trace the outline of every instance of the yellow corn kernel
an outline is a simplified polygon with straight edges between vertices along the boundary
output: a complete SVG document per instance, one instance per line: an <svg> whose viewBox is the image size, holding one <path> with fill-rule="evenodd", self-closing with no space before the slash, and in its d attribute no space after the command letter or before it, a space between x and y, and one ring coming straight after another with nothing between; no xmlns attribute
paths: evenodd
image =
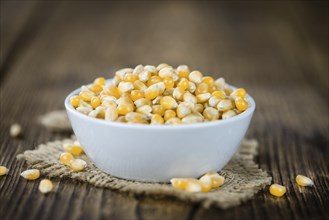
<svg viewBox="0 0 329 220"><path fill-rule="evenodd" d="M215 82L214 78L209 76L206 76L202 78L202 83L206 83L207 84L209 89L213 87L211 86L213 86Z"/></svg>
<svg viewBox="0 0 329 220"><path fill-rule="evenodd" d="M139 99L144 98L144 92L139 90L132 90L130 96L130 98L134 101L138 100Z"/></svg>
<svg viewBox="0 0 329 220"><path fill-rule="evenodd" d="M164 120L161 115L157 114L154 114L151 118L151 124L164 124Z"/></svg>
<svg viewBox="0 0 329 220"><path fill-rule="evenodd" d="M118 114L122 115L126 115L126 114L134 111L134 106L131 104L122 104L118 106L117 109Z"/></svg>
<svg viewBox="0 0 329 220"><path fill-rule="evenodd" d="M147 85L148 87L152 85L163 81L161 77L159 76L153 76L147 81Z"/></svg>
<svg viewBox="0 0 329 220"><path fill-rule="evenodd" d="M0 176L3 176L8 174L9 170L8 168L4 166L0 166Z"/></svg>
<svg viewBox="0 0 329 220"><path fill-rule="evenodd" d="M116 101L118 105L118 106L123 105L133 105L133 101L127 96L122 96Z"/></svg>
<svg viewBox="0 0 329 220"><path fill-rule="evenodd" d="M167 90L168 89L173 88L175 83L172 77L165 77L163 80L164 83Z"/></svg>
<svg viewBox="0 0 329 220"><path fill-rule="evenodd" d="M232 91L233 90L227 87L224 89L225 94L229 96L231 95Z"/></svg>
<svg viewBox="0 0 329 220"><path fill-rule="evenodd" d="M246 98L246 94L247 94L245 89L243 88L239 88L237 89L233 92L232 92L231 96L236 97Z"/></svg>
<svg viewBox="0 0 329 220"><path fill-rule="evenodd" d="M155 105L159 105L160 104L160 100L164 97L162 96L157 96L153 101L152 99L152 104Z"/></svg>
<svg viewBox="0 0 329 220"><path fill-rule="evenodd" d="M178 87L176 87L173 92L173 96L176 100L181 101L183 100L183 95L184 97L185 92L182 88Z"/></svg>
<svg viewBox="0 0 329 220"><path fill-rule="evenodd" d="M65 165L69 166L69 165L74 158L72 154L68 152L65 152L61 154L59 158L60 162Z"/></svg>
<svg viewBox="0 0 329 220"><path fill-rule="evenodd" d="M198 181L200 180L194 179L187 179L185 189L185 191L192 192L201 192L202 190L202 186L200 182Z"/></svg>
<svg viewBox="0 0 329 220"><path fill-rule="evenodd" d="M136 100L134 103L137 108L142 106L145 105L151 105L151 101L145 98L141 98L141 99Z"/></svg>
<svg viewBox="0 0 329 220"><path fill-rule="evenodd" d="M218 172L209 172L207 173L200 178L200 180L203 178L207 178L208 176L211 180L211 187L213 188L217 188L223 185L225 181L225 178L217 173Z"/></svg>
<svg viewBox="0 0 329 220"><path fill-rule="evenodd" d="M218 89L216 85L214 83L212 86L207 89L209 89L209 93L214 93L212 92L218 91Z"/></svg>
<svg viewBox="0 0 329 220"><path fill-rule="evenodd" d="M133 83L137 80L138 80L138 75L131 73L127 73L124 77L124 82L128 82Z"/></svg>
<svg viewBox="0 0 329 220"><path fill-rule="evenodd" d="M157 114L161 116L163 116L165 112L165 108L161 105L153 105L152 108L152 112L153 114Z"/></svg>
<svg viewBox="0 0 329 220"><path fill-rule="evenodd" d="M167 125L171 125L182 124L182 123L181 119L177 118L178 117L175 117L171 118L164 123Z"/></svg>
<svg viewBox="0 0 329 220"><path fill-rule="evenodd" d="M236 112L232 110L227 110L229 111L225 111L222 115L222 119L227 119L235 116L236 114Z"/></svg>
<svg viewBox="0 0 329 220"><path fill-rule="evenodd" d="M196 89L196 84L193 82L189 81L189 85L188 90L190 93L194 93Z"/></svg>
<svg viewBox="0 0 329 220"><path fill-rule="evenodd" d="M201 94L208 93L208 85L205 83L201 83L196 87L195 94L197 95Z"/></svg>
<svg viewBox="0 0 329 220"><path fill-rule="evenodd" d="M142 106L136 109L136 112L148 115L148 114L152 112L152 107L148 105L143 105L145 106Z"/></svg>
<svg viewBox="0 0 329 220"><path fill-rule="evenodd" d="M101 102L100 98L95 96L91 98L90 104L94 109L98 107L99 105L100 107Z"/></svg>
<svg viewBox="0 0 329 220"><path fill-rule="evenodd" d="M190 103L183 102L181 103L177 106L177 115L179 118L183 118L192 113L192 110L190 105L188 104Z"/></svg>
<svg viewBox="0 0 329 220"><path fill-rule="evenodd" d="M269 189L270 193L274 196L278 197L282 197L286 192L286 187L283 186L278 184L272 184Z"/></svg>
<svg viewBox="0 0 329 220"><path fill-rule="evenodd" d="M73 144L69 143L65 143L64 145L63 143L63 147L65 151L70 153L75 156L82 155L80 154L84 153L83 149L80 144L74 143Z"/></svg>
<svg viewBox="0 0 329 220"><path fill-rule="evenodd" d="M212 188L212 178L209 176L203 175L205 176L202 176L199 180L200 183L202 188L202 192L207 192L211 190Z"/></svg>
<svg viewBox="0 0 329 220"><path fill-rule="evenodd" d="M125 75L128 73L134 72L133 71L133 69L129 68L125 68L121 69L117 71L116 70L115 76L117 76L117 77L119 81L119 82L123 80Z"/></svg>
<svg viewBox="0 0 329 220"><path fill-rule="evenodd" d="M188 78L190 71L188 66L186 65L181 65L177 67L177 71L180 78Z"/></svg>
<svg viewBox="0 0 329 220"><path fill-rule="evenodd" d="M197 104L197 99L194 95L189 92L185 92L184 96L183 97L183 101L186 102L190 102L196 104Z"/></svg>
<svg viewBox="0 0 329 220"><path fill-rule="evenodd" d="M220 119L219 118L219 114L218 110L212 107L207 107L203 112L203 116L208 120L211 121Z"/></svg>
<svg viewBox="0 0 329 220"><path fill-rule="evenodd" d="M40 181L39 187L39 191L44 194L51 192L53 188L53 183L48 179L44 179Z"/></svg>
<svg viewBox="0 0 329 220"><path fill-rule="evenodd" d="M139 64L141 65L137 65L134 69L132 73L135 75L137 75L141 73L144 69L143 65Z"/></svg>
<svg viewBox="0 0 329 220"><path fill-rule="evenodd" d="M148 88L147 87L142 81L138 80L136 80L135 82L134 80L133 86L134 84L134 89L144 91Z"/></svg>
<svg viewBox="0 0 329 220"><path fill-rule="evenodd" d="M198 123L203 122L203 117L199 116L201 115L193 114L191 114L186 116L182 119L182 123L187 124L194 123Z"/></svg>
<svg viewBox="0 0 329 220"><path fill-rule="evenodd" d="M79 96L72 96L70 99L70 103L74 108L75 106L75 108L79 106L80 100Z"/></svg>
<svg viewBox="0 0 329 220"><path fill-rule="evenodd" d="M314 186L314 182L309 178L305 176L301 175L297 175L296 178L296 183L301 186Z"/></svg>
<svg viewBox="0 0 329 220"><path fill-rule="evenodd" d="M142 123L144 121L148 120L148 116L144 114L135 112L129 112L131 113L127 113L125 117L125 120L126 118L127 122L136 123Z"/></svg>
<svg viewBox="0 0 329 220"><path fill-rule="evenodd" d="M229 99L223 99L225 100L221 100L217 105L217 109L220 111L226 111L232 109L233 107L232 101Z"/></svg>
<svg viewBox="0 0 329 220"><path fill-rule="evenodd" d="M189 80L197 84L201 83L202 81L203 74L201 72L197 71L192 71L189 75Z"/></svg>
<svg viewBox="0 0 329 220"><path fill-rule="evenodd" d="M106 79L103 77L99 77L94 80L94 84L98 85L103 86L106 84Z"/></svg>
<svg viewBox="0 0 329 220"><path fill-rule="evenodd" d="M238 97L235 99L235 104L238 110L241 111L245 111L249 106L248 102L243 99L244 98Z"/></svg>
<svg viewBox="0 0 329 220"><path fill-rule="evenodd" d="M158 96L159 96L164 92L165 86L163 82L159 82L159 83L154 84L147 88L145 92L145 98L150 99L148 100L152 100L154 99Z"/></svg>
<svg viewBox="0 0 329 220"><path fill-rule="evenodd" d="M197 100L198 103L202 103L206 102L210 99L211 95L210 93L202 93L204 94L200 94L196 96Z"/></svg>
<svg viewBox="0 0 329 220"><path fill-rule="evenodd" d="M125 119L125 116L120 116L114 121L118 122L125 123L128 121Z"/></svg>
<svg viewBox="0 0 329 220"><path fill-rule="evenodd" d="M118 88L118 87L111 85L104 87L103 90L106 95L113 96L118 99L121 96L119 91Z"/></svg>
<svg viewBox="0 0 329 220"><path fill-rule="evenodd" d="M165 96L160 100L160 104L164 109L168 110L169 109L175 109L177 107L177 103L175 99L170 96Z"/></svg>
<svg viewBox="0 0 329 220"><path fill-rule="evenodd" d="M196 104L194 109L195 109L196 112L202 113L204 110L204 106L201 104Z"/></svg>
<svg viewBox="0 0 329 220"><path fill-rule="evenodd" d="M176 112L173 110L166 110L164 113L164 117L165 121L167 121L172 118L176 117Z"/></svg>
<svg viewBox="0 0 329 220"><path fill-rule="evenodd" d="M30 169L23 171L20 175L24 178L28 180L34 180L39 178L40 176L40 171L37 169Z"/></svg>
<svg viewBox="0 0 329 220"><path fill-rule="evenodd" d="M89 91L81 91L79 94L80 99L84 101L89 102L94 95L95 94Z"/></svg>
<svg viewBox="0 0 329 220"><path fill-rule="evenodd" d="M221 99L221 100L226 98L226 96L225 92L221 91L214 91L212 94L212 96L214 96L220 99Z"/></svg>
<svg viewBox="0 0 329 220"><path fill-rule="evenodd" d="M173 71L174 71L172 67L165 67L161 69L158 74L161 78L172 77L173 73Z"/></svg>
<svg viewBox="0 0 329 220"><path fill-rule="evenodd" d="M94 92L95 93L100 93L103 89L103 87L102 86L97 84L94 84L89 87L90 91Z"/></svg>
<svg viewBox="0 0 329 220"><path fill-rule="evenodd" d="M76 171L80 171L84 170L87 166L87 164L84 160L80 159L73 159L70 164L70 166L71 170Z"/></svg>
<svg viewBox="0 0 329 220"><path fill-rule="evenodd" d="M108 106L110 107L107 107L104 114L105 114L104 117L105 120L109 121L113 121L117 120L119 114L116 107L112 106Z"/></svg>
<svg viewBox="0 0 329 220"><path fill-rule="evenodd" d="M187 184L187 180L189 179L186 178L174 178L170 180L171 183L174 188L182 190L185 190Z"/></svg>
<svg viewBox="0 0 329 220"><path fill-rule="evenodd" d="M187 90L189 86L189 82L186 78L182 78L177 85L177 87L185 91L186 90Z"/></svg>

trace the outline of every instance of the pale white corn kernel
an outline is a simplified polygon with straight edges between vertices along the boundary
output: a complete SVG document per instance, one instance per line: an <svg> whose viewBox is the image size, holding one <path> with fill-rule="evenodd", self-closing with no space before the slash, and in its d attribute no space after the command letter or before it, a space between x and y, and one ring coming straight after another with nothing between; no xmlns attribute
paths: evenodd
<svg viewBox="0 0 329 220"><path fill-rule="evenodd" d="M235 116L236 115L235 111L231 110L229 110L225 112L222 114L222 119L227 119Z"/></svg>
<svg viewBox="0 0 329 220"><path fill-rule="evenodd" d="M209 177L211 180L211 187L213 188L217 188L223 185L225 181L225 178L217 173L218 172L209 172L207 173L200 178L200 181L204 181L201 179L207 179Z"/></svg>
<svg viewBox="0 0 329 220"><path fill-rule="evenodd" d="M183 97L183 101L185 102L189 102L197 104L197 100L196 96L195 96L189 92L185 92L184 96Z"/></svg>
<svg viewBox="0 0 329 220"><path fill-rule="evenodd" d="M180 72L190 72L189 67L186 65L180 65L177 67L177 71Z"/></svg>
<svg viewBox="0 0 329 220"><path fill-rule="evenodd" d="M8 174L9 170L8 168L4 166L0 166L0 176L3 176Z"/></svg>
<svg viewBox="0 0 329 220"><path fill-rule="evenodd" d="M202 81L203 74L199 71L192 71L189 75L189 80L197 84L201 83Z"/></svg>
<svg viewBox="0 0 329 220"><path fill-rule="evenodd" d="M178 87L176 87L173 92L173 94L172 94L175 99L178 100L182 100L183 98L183 94L184 96L185 91L182 90Z"/></svg>
<svg viewBox="0 0 329 220"><path fill-rule="evenodd" d="M116 97L108 95L101 95L100 98L102 103L105 101L114 101L114 102L118 99Z"/></svg>
<svg viewBox="0 0 329 220"><path fill-rule="evenodd" d="M84 85L82 86L81 86L80 90L81 92L85 91L93 93L94 92L90 91L88 87Z"/></svg>
<svg viewBox="0 0 329 220"><path fill-rule="evenodd" d="M53 188L53 183L48 179L44 179L40 181L39 187L39 191L44 194L51 192Z"/></svg>
<svg viewBox="0 0 329 220"><path fill-rule="evenodd" d="M121 97L116 101L118 106L125 104L133 104L133 101L129 98L125 96L126 97Z"/></svg>
<svg viewBox="0 0 329 220"><path fill-rule="evenodd" d="M149 117L145 114L143 114L135 112L130 112L126 114L125 119L129 122L139 122L149 120Z"/></svg>
<svg viewBox="0 0 329 220"><path fill-rule="evenodd" d="M172 77L172 76L174 72L173 68L171 67L164 67L166 68L162 68L159 72L159 76L162 78L168 77Z"/></svg>
<svg viewBox="0 0 329 220"><path fill-rule="evenodd" d="M188 181L186 181L185 191L192 192L201 192L202 190L202 186L200 182L196 179L188 179Z"/></svg>
<svg viewBox="0 0 329 220"><path fill-rule="evenodd" d="M90 117L96 118L98 114L99 113L95 110L94 110L88 113L89 118Z"/></svg>
<svg viewBox="0 0 329 220"><path fill-rule="evenodd" d="M148 105L144 105L142 106L138 108L137 108L136 112L144 114L148 114L152 112L152 107Z"/></svg>
<svg viewBox="0 0 329 220"><path fill-rule="evenodd" d="M125 123L128 121L125 119L125 116L120 116L114 121L118 122Z"/></svg>
<svg viewBox="0 0 329 220"><path fill-rule="evenodd" d="M223 91L226 87L225 79L221 77L222 78L220 78L215 81L215 85L217 86L218 90Z"/></svg>
<svg viewBox="0 0 329 220"><path fill-rule="evenodd" d="M210 176L207 176L206 175L202 176L199 180L199 181L202 187L202 192L207 192L211 190L212 188L212 180Z"/></svg>
<svg viewBox="0 0 329 220"><path fill-rule="evenodd" d="M223 99L225 100L221 100L217 105L217 109L220 111L226 111L233 108L233 106L232 101L228 99Z"/></svg>
<svg viewBox="0 0 329 220"><path fill-rule="evenodd" d="M209 93L202 93L204 94L200 94L196 96L198 104L199 103L203 103L208 101L211 96L211 94Z"/></svg>
<svg viewBox="0 0 329 220"><path fill-rule="evenodd" d="M153 74L157 73L157 70L155 66L151 65L146 65L144 68L144 70L146 70L152 73Z"/></svg>
<svg viewBox="0 0 329 220"><path fill-rule="evenodd" d="M110 121L115 121L118 117L118 112L116 108L117 107L108 107L107 109L106 107L105 114L105 120Z"/></svg>
<svg viewBox="0 0 329 220"><path fill-rule="evenodd" d="M187 116L182 119L182 123L186 124L195 123L203 122L203 117L199 116L201 115L193 114L191 114Z"/></svg>
<svg viewBox="0 0 329 220"><path fill-rule="evenodd" d="M116 100L104 100L101 105L106 108L109 107L115 107L116 109L117 105Z"/></svg>
<svg viewBox="0 0 329 220"><path fill-rule="evenodd" d="M178 75L175 73L173 73L171 77L172 77L173 81L176 82L180 79Z"/></svg>
<svg viewBox="0 0 329 220"><path fill-rule="evenodd" d="M157 96L156 98L152 100L152 104L155 105L159 105L161 100L163 97L164 96Z"/></svg>
<svg viewBox="0 0 329 220"><path fill-rule="evenodd" d="M164 68L171 67L172 69L172 67L165 63L162 63L160 64L155 68L159 71Z"/></svg>
<svg viewBox="0 0 329 220"><path fill-rule="evenodd" d="M221 99L215 96L211 96L208 102L209 104L209 106L214 107L216 107L221 100Z"/></svg>
<svg viewBox="0 0 329 220"><path fill-rule="evenodd" d="M144 105L151 105L151 101L145 98L141 98L141 99L136 100L134 103L137 108L138 108Z"/></svg>
<svg viewBox="0 0 329 220"><path fill-rule="evenodd" d="M189 85L188 90L190 93L194 93L196 89L196 87L195 83L194 83L190 81L189 80Z"/></svg>
<svg viewBox="0 0 329 220"><path fill-rule="evenodd" d="M93 110L92 107L80 107L80 106L76 108L76 110L82 113L88 115L86 114L90 114L88 113L91 112Z"/></svg>
<svg viewBox="0 0 329 220"><path fill-rule="evenodd" d="M37 169L30 169L23 171L20 175L24 178L28 180L34 180L39 178L40 176L40 171Z"/></svg>
<svg viewBox="0 0 329 220"><path fill-rule="evenodd" d="M183 118L192 113L192 110L189 104L184 102L180 103L177 107L176 112L177 110L177 115L179 118Z"/></svg>
<svg viewBox="0 0 329 220"><path fill-rule="evenodd" d="M203 111L203 115L207 120L211 121L214 120L218 120L219 118L219 114L218 110L212 107L208 107Z"/></svg>
<svg viewBox="0 0 329 220"><path fill-rule="evenodd" d="M108 86L118 86L119 82L123 81L121 80L119 81L116 76L114 78L109 81ZM103 88L103 92L105 88L105 87L104 85Z"/></svg>
<svg viewBox="0 0 329 220"><path fill-rule="evenodd" d="M123 81L119 83L118 88L121 93L129 92L130 91L134 89L134 85L130 82L123 82Z"/></svg>
<svg viewBox="0 0 329 220"><path fill-rule="evenodd" d="M297 175L296 178L296 183L301 186L314 186L314 182L309 178L305 176L301 175Z"/></svg>
<svg viewBox="0 0 329 220"><path fill-rule="evenodd" d="M10 135L10 136L14 138L19 136L21 134L22 130L20 125L16 123L14 124L12 124L9 131Z"/></svg>
<svg viewBox="0 0 329 220"><path fill-rule="evenodd" d="M151 73L149 71L145 70L143 71L139 74L139 80L143 82L145 82L149 80L151 76Z"/></svg>
<svg viewBox="0 0 329 220"><path fill-rule="evenodd" d="M197 112L202 113L204 110L204 106L201 104L196 104L194 110Z"/></svg>
<svg viewBox="0 0 329 220"><path fill-rule="evenodd" d="M143 65L139 64L141 65L137 65L134 69L132 73L136 75L139 75L144 69Z"/></svg>
<svg viewBox="0 0 329 220"><path fill-rule="evenodd" d="M84 170L87 166L87 164L84 160L80 159L73 159L70 164L70 168L74 171L80 171Z"/></svg>
<svg viewBox="0 0 329 220"><path fill-rule="evenodd" d="M177 118L178 117L174 117L172 118L171 118L164 123L167 125L171 125L182 124L181 119Z"/></svg>
<svg viewBox="0 0 329 220"><path fill-rule="evenodd" d="M115 75L118 76L121 81L122 81L127 73L132 73L133 71L133 69L131 68L124 68L122 69L121 69L117 71L116 71Z"/></svg>

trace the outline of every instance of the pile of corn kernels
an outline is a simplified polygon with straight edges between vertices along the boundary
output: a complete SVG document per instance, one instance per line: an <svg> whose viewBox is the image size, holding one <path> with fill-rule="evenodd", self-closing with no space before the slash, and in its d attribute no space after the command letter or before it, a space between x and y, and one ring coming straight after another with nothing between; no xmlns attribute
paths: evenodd
<svg viewBox="0 0 329 220"><path fill-rule="evenodd" d="M118 70L111 82L107 83L104 77L96 78L91 86L82 86L79 95L71 97L70 101L72 106L78 111L91 117L120 122L146 124L185 124L218 120L232 117L239 114L248 109L249 105L246 99L246 91L242 87L234 91L226 84L224 78L215 79L209 76L205 76L199 71L190 71L188 66L184 65L180 65L176 69L166 64L161 64L156 67L149 65L139 65L134 68L127 68Z"/></svg>

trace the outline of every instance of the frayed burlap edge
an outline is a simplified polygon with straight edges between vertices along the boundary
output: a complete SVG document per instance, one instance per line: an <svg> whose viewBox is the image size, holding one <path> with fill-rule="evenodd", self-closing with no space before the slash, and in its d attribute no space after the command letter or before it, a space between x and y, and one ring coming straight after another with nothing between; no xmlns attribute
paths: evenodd
<svg viewBox="0 0 329 220"><path fill-rule="evenodd" d="M258 165L252 160L258 151L257 150L258 145L256 140L244 140L240 148L229 163L223 170L218 172L225 177L225 181L224 185L207 193L190 193L172 188L169 184L151 183L145 183L121 179L107 174L98 169L85 155L80 156L89 164L83 172L76 172L72 171L67 167L58 162L59 155L63 152L63 143L72 142L76 139L73 137L70 139L61 140L39 145L35 150L28 150L21 154L17 155L17 159L25 159L31 168L39 169L43 175L52 178L68 178L88 183L97 187L101 187L137 195L146 195L152 197L171 197L179 199L183 201L196 202L201 203L204 207L215 206L225 209L234 206L238 205L242 202L252 198L252 196L271 182L271 177L268 176L267 173L258 168Z"/></svg>

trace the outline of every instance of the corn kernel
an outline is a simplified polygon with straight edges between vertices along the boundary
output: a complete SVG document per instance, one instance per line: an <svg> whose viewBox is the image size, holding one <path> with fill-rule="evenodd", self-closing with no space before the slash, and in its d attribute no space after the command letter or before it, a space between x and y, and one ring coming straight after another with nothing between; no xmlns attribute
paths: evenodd
<svg viewBox="0 0 329 220"><path fill-rule="evenodd" d="M51 192L53 188L53 186L52 182L48 179L44 179L40 181L39 187L39 191L44 194Z"/></svg>
<svg viewBox="0 0 329 220"><path fill-rule="evenodd" d="M140 73L139 73L138 77L139 75L139 79L140 81L145 83L146 82L150 79L152 75L149 71L145 70L143 71Z"/></svg>
<svg viewBox="0 0 329 220"><path fill-rule="evenodd" d="M176 111L177 111L177 115L179 118L183 118L192 113L192 111L191 107L188 103L184 102L183 102L179 104Z"/></svg>
<svg viewBox="0 0 329 220"><path fill-rule="evenodd" d="M173 88L175 83L174 82L173 78L171 77L165 77L163 80L164 83L167 90L168 89Z"/></svg>
<svg viewBox="0 0 329 220"><path fill-rule="evenodd" d="M144 92L139 90L132 90L130 96L130 98L134 101L138 100L139 99L144 98Z"/></svg>
<svg viewBox="0 0 329 220"><path fill-rule="evenodd" d="M233 107L232 101L229 99L223 99L225 100L221 100L217 105L217 109L220 111L226 111L232 109Z"/></svg>
<svg viewBox="0 0 329 220"><path fill-rule="evenodd" d="M151 118L151 124L164 124L164 120L161 115L157 114L154 114Z"/></svg>
<svg viewBox="0 0 329 220"><path fill-rule="evenodd" d="M197 112L202 113L204 110L204 105L200 104L196 104L194 110Z"/></svg>
<svg viewBox="0 0 329 220"><path fill-rule="evenodd" d="M94 109L98 107L99 105L100 107L101 102L100 98L95 96L91 98L90 104Z"/></svg>
<svg viewBox="0 0 329 220"><path fill-rule="evenodd" d="M130 82L120 82L118 86L118 89L120 93L130 92L130 91L134 89L134 85Z"/></svg>
<svg viewBox="0 0 329 220"><path fill-rule="evenodd" d="M79 95L80 99L84 101L89 102L94 95L95 94L90 91L83 91L79 93Z"/></svg>
<svg viewBox="0 0 329 220"><path fill-rule="evenodd" d="M97 84L94 84L89 87L90 91L94 92L95 93L100 93L103 89L103 87L102 86Z"/></svg>
<svg viewBox="0 0 329 220"><path fill-rule="evenodd" d="M188 66L186 65L180 65L177 67L177 71L180 78L188 78L190 71Z"/></svg>
<svg viewBox="0 0 329 220"><path fill-rule="evenodd" d="M301 175L297 175L296 178L296 183L301 186L314 186L314 182L309 178L305 176Z"/></svg>
<svg viewBox="0 0 329 220"><path fill-rule="evenodd" d="M189 80L197 84L201 83L202 82L202 78L203 76L201 72L197 71L192 71L189 75Z"/></svg>
<svg viewBox="0 0 329 220"><path fill-rule="evenodd" d="M62 164L69 166L69 165L74 158L72 154L68 152L65 152L61 154L59 159Z"/></svg>
<svg viewBox="0 0 329 220"><path fill-rule="evenodd" d="M191 114L186 116L182 119L182 123L186 124L195 123L199 123L203 121L203 118L200 116L196 114Z"/></svg>
<svg viewBox="0 0 329 220"><path fill-rule="evenodd" d="M87 164L84 160L80 159L73 159L70 164L70 166L71 170L76 171L80 171L84 170L87 166Z"/></svg>
<svg viewBox="0 0 329 220"><path fill-rule="evenodd" d="M186 92L183 97L183 101L186 102L190 102L196 104L197 104L197 99L194 95L189 92Z"/></svg>
<svg viewBox="0 0 329 220"><path fill-rule="evenodd" d="M173 96L176 100L181 101L183 100L183 95L184 97L185 92L182 88L178 87L176 87L173 92Z"/></svg>
<svg viewBox="0 0 329 220"><path fill-rule="evenodd" d="M21 135L22 131L21 126L19 124L15 123L16 124L12 124L10 128L9 133L11 137L15 138Z"/></svg>
<svg viewBox="0 0 329 220"><path fill-rule="evenodd" d="M143 105L145 106L142 106L136 109L136 112L144 114L148 114L152 112L152 107L148 105Z"/></svg>
<svg viewBox="0 0 329 220"><path fill-rule="evenodd" d="M153 101L152 99L152 104L155 105L159 105L161 100L163 97L164 96L157 96Z"/></svg>
<svg viewBox="0 0 329 220"><path fill-rule="evenodd" d="M115 120L116 122L127 123L127 119L126 121L125 116L120 116Z"/></svg>
<svg viewBox="0 0 329 220"><path fill-rule="evenodd" d="M163 81L161 77L159 76L153 76L147 81L147 85L148 87L152 85Z"/></svg>
<svg viewBox="0 0 329 220"><path fill-rule="evenodd" d="M205 176L202 176L199 180L200 183L202 188L202 192L207 192L211 190L212 188L212 178L209 176L203 175Z"/></svg>
<svg viewBox="0 0 329 220"><path fill-rule="evenodd" d="M172 67L171 66L165 63L162 63L160 64L155 68L159 71L164 68L168 67Z"/></svg>
<svg viewBox="0 0 329 220"><path fill-rule="evenodd" d="M160 104L164 109L168 110L169 109L175 109L177 107L177 103L175 99L170 96L165 96L160 100Z"/></svg>
<svg viewBox="0 0 329 220"><path fill-rule="evenodd" d="M123 115L125 115L129 113L134 111L134 106L131 104L122 104L123 105L119 105L117 108L117 110L118 114Z"/></svg>
<svg viewBox="0 0 329 220"><path fill-rule="evenodd" d="M176 112L173 110L166 110L164 113L164 117L165 121L167 121L172 118L176 117Z"/></svg>
<svg viewBox="0 0 329 220"><path fill-rule="evenodd" d="M136 100L134 103L137 108L142 106L145 105L151 105L151 101L145 98L141 98L141 99Z"/></svg>
<svg viewBox="0 0 329 220"><path fill-rule="evenodd" d="M157 114L161 116L163 116L165 112L165 108L161 105L154 105L150 108L152 108L152 112L153 114Z"/></svg>
<svg viewBox="0 0 329 220"><path fill-rule="evenodd" d="M139 76L133 73L127 73L124 77L124 82L128 82L133 83L140 78L137 77Z"/></svg>
<svg viewBox="0 0 329 220"><path fill-rule="evenodd" d="M219 100L219 98L215 96L211 96L209 100L208 99L209 106L214 107L216 107L221 100L220 98Z"/></svg>
<svg viewBox="0 0 329 220"><path fill-rule="evenodd" d="M213 188L217 188L223 185L225 181L225 178L217 173L218 172L209 172L207 173L200 178L200 180L203 178L207 178L208 176L211 180L211 187Z"/></svg>
<svg viewBox="0 0 329 220"><path fill-rule="evenodd" d="M209 93L202 93L204 94L200 94L196 96L198 104L199 103L203 103L208 101L211 96L211 94Z"/></svg>
<svg viewBox="0 0 329 220"><path fill-rule="evenodd" d="M148 88L147 87L142 81L138 80L137 80L132 84L134 85L134 89L143 91L146 92L144 91Z"/></svg>
<svg viewBox="0 0 329 220"><path fill-rule="evenodd" d="M102 86L104 86L106 82L106 79L103 77L99 77L94 80L94 84Z"/></svg>
<svg viewBox="0 0 329 220"><path fill-rule="evenodd" d="M79 106L80 100L79 96L72 96L70 99L70 103L74 108L75 106L75 108Z"/></svg>
<svg viewBox="0 0 329 220"><path fill-rule="evenodd" d="M165 67L161 69L158 74L161 78L172 77L173 73L173 68L171 67Z"/></svg>
<svg viewBox="0 0 329 220"><path fill-rule="evenodd" d="M195 94L197 95L201 94L208 93L208 85L205 83L201 83L196 87Z"/></svg>
<svg viewBox="0 0 329 220"><path fill-rule="evenodd" d="M214 78L209 76L206 76L202 78L202 83L206 83L208 86L208 88L212 88L212 86L213 86L215 82Z"/></svg>
<svg viewBox="0 0 329 220"><path fill-rule="evenodd" d="M174 178L170 180L171 183L174 188L178 189L185 190L187 183L187 179L185 178Z"/></svg>
<svg viewBox="0 0 329 220"><path fill-rule="evenodd" d="M184 90L184 91L188 89L189 85L189 82L186 78L182 78L177 85L177 87L181 88L180 89Z"/></svg>
<svg viewBox="0 0 329 220"><path fill-rule="evenodd" d="M118 87L114 86L104 86L103 89L104 93L110 96L113 96L118 99L119 97L120 99L120 93L118 89Z"/></svg>
<svg viewBox="0 0 329 220"><path fill-rule="evenodd" d="M189 80L189 85L188 90L190 93L194 93L196 89L196 87L195 83L194 83L190 81Z"/></svg>
<svg viewBox="0 0 329 220"><path fill-rule="evenodd" d="M144 69L143 65L139 64L141 65L137 65L134 69L132 73L135 75L137 75L141 73Z"/></svg>
<svg viewBox="0 0 329 220"><path fill-rule="evenodd" d="M74 144L67 143L63 144L63 147L65 151L70 153L75 156L82 155L80 154L84 153L83 149L80 144Z"/></svg>
<svg viewBox="0 0 329 220"><path fill-rule="evenodd" d="M269 189L270 193L274 196L278 197L282 197L286 192L286 187L283 186L278 184L272 184Z"/></svg>
<svg viewBox="0 0 329 220"><path fill-rule="evenodd" d="M182 123L181 119L180 119L176 117L172 117L174 118L169 118L171 119L167 120L165 124L167 125L171 125L182 124Z"/></svg>
<svg viewBox="0 0 329 220"><path fill-rule="evenodd" d="M202 190L202 186L200 182L196 179L188 179L186 182L185 191L192 192L201 192Z"/></svg>
<svg viewBox="0 0 329 220"><path fill-rule="evenodd" d="M146 120L148 120L148 116L144 114L135 112L129 112L131 113L127 113L125 117L125 118L128 122L135 123L141 123Z"/></svg>
<svg viewBox="0 0 329 220"><path fill-rule="evenodd" d="M221 99L221 100L226 98L226 96L225 92L221 91L214 91L212 94L212 96L214 96L220 99Z"/></svg>
<svg viewBox="0 0 329 220"><path fill-rule="evenodd" d="M30 169L23 171L20 175L24 178L28 180L34 180L39 178L40 176L40 171L37 169Z"/></svg>
<svg viewBox="0 0 329 220"><path fill-rule="evenodd" d="M115 76L117 76L118 80L120 80L119 82L123 80L125 75L128 73L132 73L133 71L133 69L129 68L125 68L121 69L117 71L116 70Z"/></svg>
<svg viewBox="0 0 329 220"><path fill-rule="evenodd" d="M115 121L118 117L119 114L116 108L117 107L110 106L112 107L108 107L105 111L105 115L104 119L110 121Z"/></svg>
<svg viewBox="0 0 329 220"><path fill-rule="evenodd" d="M152 100L154 99L158 96L159 96L164 92L165 86L163 82L159 82L159 83L154 84L147 88L145 92L145 98L150 99L148 100Z"/></svg>
<svg viewBox="0 0 329 220"><path fill-rule="evenodd" d="M246 102L243 98L239 97L238 96L235 100L235 104L237 109L240 111L245 111L249 106L248 102Z"/></svg>
<svg viewBox="0 0 329 220"><path fill-rule="evenodd" d="M206 119L210 121L217 120L219 119L219 114L218 110L212 107L208 107L204 110L203 115Z"/></svg>
<svg viewBox="0 0 329 220"><path fill-rule="evenodd" d="M215 85L217 86L218 90L223 91L225 89L226 85L224 78L220 77L222 78L220 78L215 81Z"/></svg>
<svg viewBox="0 0 329 220"><path fill-rule="evenodd" d="M152 75L153 75L157 74L157 70L155 66L149 65L147 65L143 68L146 70L152 73Z"/></svg>
<svg viewBox="0 0 329 220"><path fill-rule="evenodd" d="M245 89L243 88L238 88L240 89L236 89L233 93L232 91L231 96L236 97L240 97L244 99L245 97L246 99L246 94L247 94Z"/></svg>
<svg viewBox="0 0 329 220"><path fill-rule="evenodd" d="M8 174L9 170L8 168L4 166L0 166L0 176L3 176Z"/></svg>

